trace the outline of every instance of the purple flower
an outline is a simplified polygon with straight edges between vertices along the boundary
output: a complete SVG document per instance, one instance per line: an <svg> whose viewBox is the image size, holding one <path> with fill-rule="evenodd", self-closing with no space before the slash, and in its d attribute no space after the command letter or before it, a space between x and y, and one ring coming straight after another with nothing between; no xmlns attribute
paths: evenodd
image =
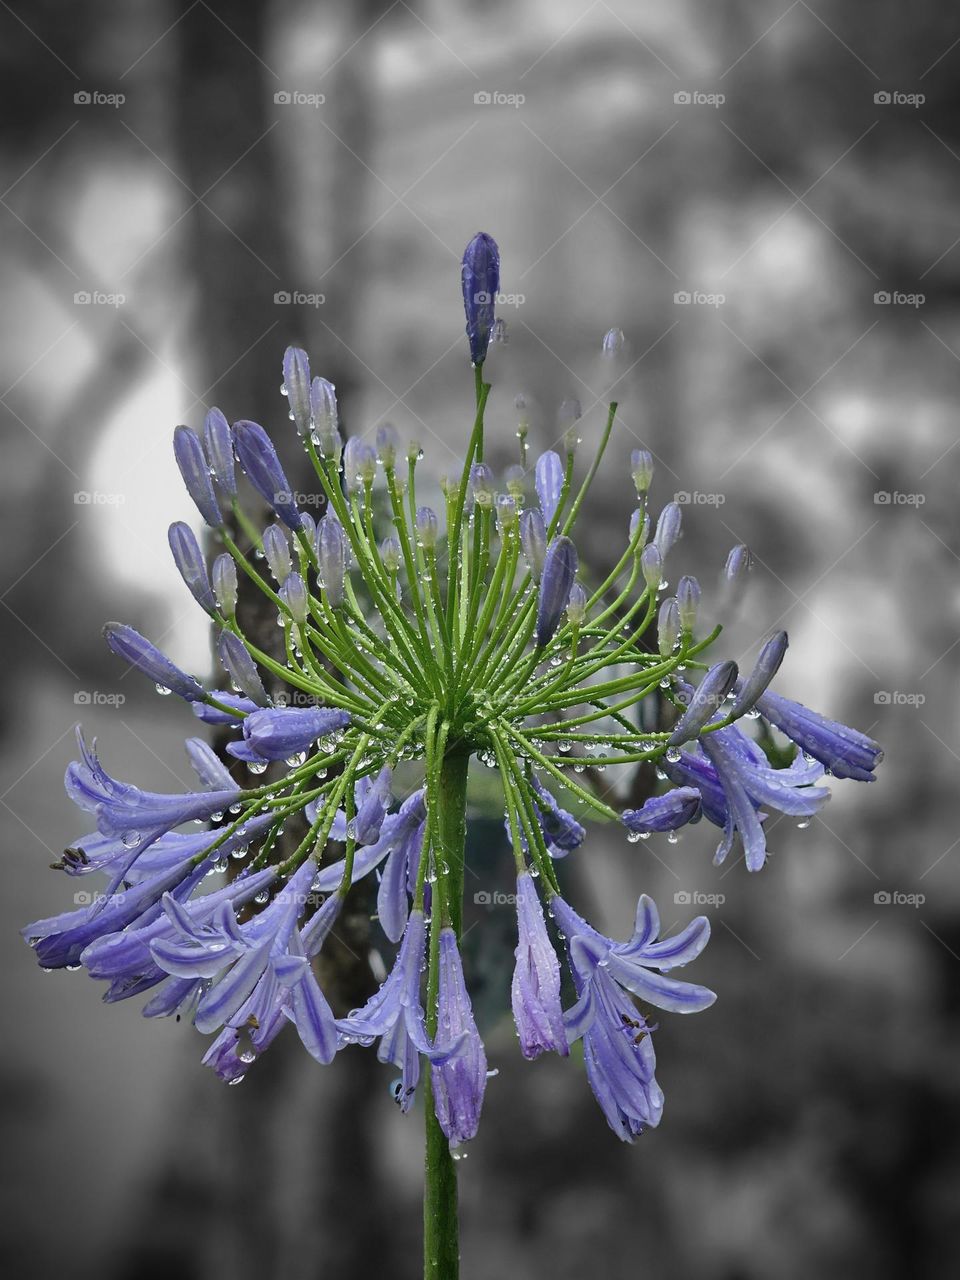
<svg viewBox="0 0 960 1280"><path fill-rule="evenodd" d="M273 524L265 529L263 535L263 552L275 580L282 585L292 571L292 564L289 544L286 536L279 525Z"/></svg>
<svg viewBox="0 0 960 1280"><path fill-rule="evenodd" d="M216 408L212 408L206 415L204 427L204 451L209 468L223 493L232 498L237 497L237 491L232 436L228 422L222 412Z"/></svg>
<svg viewBox="0 0 960 1280"><path fill-rule="evenodd" d="M416 910L410 913L399 952L391 972L378 990L362 1008L353 1011L345 1018L337 1020L337 1028L343 1041L369 1044L379 1038L378 1059L382 1062L392 1062L401 1073L402 1078L397 1100L404 1113L412 1106L420 1074L420 1054L433 1060L442 1055L428 1041L420 994L421 974L425 961L425 925L422 911Z"/></svg>
<svg viewBox="0 0 960 1280"><path fill-rule="evenodd" d="M652 455L648 450L638 449L631 452L631 473L637 492L641 496L649 490L654 472L654 460Z"/></svg>
<svg viewBox="0 0 960 1280"><path fill-rule="evenodd" d="M523 1056L531 1060L546 1051L553 1051L565 1056L569 1053L560 999L560 972L558 959L547 933L546 925L534 883L528 871L518 875L517 888L518 942L511 990L513 1014Z"/></svg>
<svg viewBox="0 0 960 1280"><path fill-rule="evenodd" d="M438 1022L431 1065L431 1078L435 1111L439 1124L451 1147L455 1148L476 1136L486 1083L487 1059L474 1018L464 979L456 935L450 927L443 927L439 940Z"/></svg>
<svg viewBox="0 0 960 1280"><path fill-rule="evenodd" d="M701 598L701 587L696 578L685 574L680 579L677 585L677 599L678 614L682 627L688 633L693 631L696 624L697 614Z"/></svg>
<svg viewBox="0 0 960 1280"><path fill-rule="evenodd" d="M558 454L552 450L546 452L539 457L535 465L535 483L544 523L549 530L559 504L564 480L564 467Z"/></svg>
<svg viewBox="0 0 960 1280"><path fill-rule="evenodd" d="M654 544L660 552L661 560L666 560L668 554L679 538L681 533L682 513L680 506L674 502L664 507L659 517L654 538Z"/></svg>
<svg viewBox="0 0 960 1280"><path fill-rule="evenodd" d="M317 376L312 380L310 395L311 416L314 424L314 441L322 457L338 462L342 451L343 444L338 425L338 408L334 385L325 379Z"/></svg>
<svg viewBox="0 0 960 1280"><path fill-rule="evenodd" d="M283 392L288 398L290 417L294 422L300 435L306 435L310 432L312 415L310 400L311 384L309 362L306 352L301 349L290 346L286 349L283 359Z"/></svg>
<svg viewBox="0 0 960 1280"><path fill-rule="evenodd" d="M492 504L494 495L494 479L492 470L486 463L480 462L472 464L469 477L470 491L477 504L482 507L488 507Z"/></svg>
<svg viewBox="0 0 960 1280"><path fill-rule="evenodd" d="M533 582L540 582L547 546L545 522L540 512L534 508L523 512L520 518L520 537L523 554Z"/></svg>
<svg viewBox="0 0 960 1280"><path fill-rule="evenodd" d="M238 587L236 567L231 554L223 553L214 559L212 574L212 587L217 606L225 618L235 617L238 597Z"/></svg>
<svg viewBox="0 0 960 1280"><path fill-rule="evenodd" d="M748 677L738 683L737 695L729 714L736 719L751 709L766 689L780 668L788 646L788 639L786 631L780 631L767 640L761 650L754 668Z"/></svg>
<svg viewBox="0 0 960 1280"><path fill-rule="evenodd" d="M438 538L438 519L434 510L427 506L421 506L416 510L415 527L417 539L421 546L427 549L435 549Z"/></svg>
<svg viewBox="0 0 960 1280"><path fill-rule="evenodd" d="M575 546L569 538L562 535L553 539L547 549L539 589L536 629L537 648L543 648L553 638L568 603L578 566L578 558Z"/></svg>
<svg viewBox="0 0 960 1280"><path fill-rule="evenodd" d="M716 664L710 668L697 688L693 691L688 704L668 740L670 746L677 746L697 736L707 722L715 717L736 680L738 673L737 664L730 660ZM689 692L689 686L684 686L685 692Z"/></svg>
<svg viewBox="0 0 960 1280"><path fill-rule="evenodd" d="M290 485L285 475L274 447L265 430L255 422L242 420L235 423L233 429L234 450L238 461L254 488L270 505L278 517L295 533L300 526L300 517Z"/></svg>
<svg viewBox="0 0 960 1280"><path fill-rule="evenodd" d="M462 259L461 280L466 319L466 326L472 365L481 365L485 360L495 317L495 304L500 285L500 263L498 246L491 236L479 232L467 245Z"/></svg>
<svg viewBox="0 0 960 1280"><path fill-rule="evenodd" d="M160 689L172 691L190 702L202 702L206 696L205 691L195 678L186 674L132 627L111 621L104 626L103 634L111 651L152 680Z"/></svg>
<svg viewBox="0 0 960 1280"><path fill-rule="evenodd" d="M270 699L265 690L254 662L248 651L240 638L232 632L223 629L217 641L217 650L222 664L232 679L236 687L251 701L260 706L269 705Z"/></svg>
<svg viewBox="0 0 960 1280"><path fill-rule="evenodd" d="M192 709L197 718L208 724L219 725L230 725L237 728L242 724L240 718L211 705L193 702ZM214 690L208 696L225 706L233 708L238 712L247 713L257 709L257 704L242 694L224 690Z"/></svg>
<svg viewBox="0 0 960 1280"><path fill-rule="evenodd" d="M679 787L665 794L648 799L641 808L624 810L621 816L622 823L633 833L642 835L657 832L672 831L686 824L699 821L701 814L701 794L695 787Z"/></svg>
<svg viewBox="0 0 960 1280"><path fill-rule="evenodd" d="M289 611L295 622L301 625L306 624L309 614L310 600L307 586L299 573L295 571L289 574L279 592L279 596Z"/></svg>
<svg viewBox="0 0 960 1280"><path fill-rule="evenodd" d="M199 439L195 433L186 426L178 426L174 433L174 451L177 464L189 495L196 505L206 523L215 528L222 527L223 519L214 492L206 458Z"/></svg>
<svg viewBox="0 0 960 1280"><path fill-rule="evenodd" d="M414 889L425 834L426 820L425 791L421 789L407 797L396 815L389 815L384 819L377 845L387 844L389 852L380 881L377 900L377 914L382 929L390 941L398 942L403 935L409 912L409 898Z"/></svg>
<svg viewBox="0 0 960 1280"><path fill-rule="evenodd" d="M243 720L243 736L252 753L259 759L272 760L285 760L312 747L317 740L346 728L350 721L350 715L344 711L318 707L280 707L257 709Z"/></svg>
<svg viewBox="0 0 960 1280"><path fill-rule="evenodd" d="M178 571L196 601L208 612L214 612L216 605L204 557L195 535L188 525L183 522L175 522L168 529L168 542Z"/></svg>
<svg viewBox="0 0 960 1280"><path fill-rule="evenodd" d="M570 1042L582 1037L588 1081L611 1128L623 1141L633 1141L645 1127L658 1125L662 1113L663 1095L655 1079L655 1056L648 1024L626 991L659 1008L689 1014L713 1004L716 995L708 989L665 976L667 972L696 958L709 940L709 921L700 916L674 937L658 941L660 926L656 905L645 895L639 899L634 935L628 943L616 943L596 932L557 895L551 905L559 929L565 934L578 1001L564 1016Z"/></svg>
<svg viewBox="0 0 960 1280"><path fill-rule="evenodd" d="M365 484L373 481L376 471L376 453L374 448L358 437L352 437L347 440L343 456L343 464L344 478L348 493L360 492Z"/></svg>
<svg viewBox="0 0 960 1280"><path fill-rule="evenodd" d="M391 799L392 768L385 766L380 771L376 778L366 777L360 779L355 788L356 813L348 827L348 832L360 845L371 845L377 842Z"/></svg>
<svg viewBox="0 0 960 1280"><path fill-rule="evenodd" d="M874 781L874 770L883 761L883 753L878 743L858 731L843 724L826 718L798 703L768 691L757 700L756 706L763 716L788 736L801 750L822 763L836 777L867 781Z"/></svg>
<svg viewBox="0 0 960 1280"><path fill-rule="evenodd" d="M535 775L530 779L537 798L537 815L549 853L555 858L562 857L582 844L586 834L585 829L574 816L559 805L552 793L541 784Z"/></svg>
<svg viewBox="0 0 960 1280"><path fill-rule="evenodd" d="M319 522L317 536L317 552L320 584L326 592L327 600L332 608L338 608L343 600L347 553L345 536L343 528L336 516L328 512Z"/></svg>

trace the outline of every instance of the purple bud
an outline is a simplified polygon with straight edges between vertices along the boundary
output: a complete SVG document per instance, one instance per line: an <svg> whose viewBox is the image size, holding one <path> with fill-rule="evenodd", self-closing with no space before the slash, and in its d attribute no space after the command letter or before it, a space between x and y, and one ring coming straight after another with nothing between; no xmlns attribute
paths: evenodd
<svg viewBox="0 0 960 1280"><path fill-rule="evenodd" d="M520 464L514 464L506 468L504 475L504 479L508 493L513 497L519 500L524 497L526 490L526 471Z"/></svg>
<svg viewBox="0 0 960 1280"><path fill-rule="evenodd" d="M678 787L661 796L652 797L639 809L622 811L621 820L634 835L643 835L655 832L672 831L686 824L699 821L701 814L701 794L695 787Z"/></svg>
<svg viewBox="0 0 960 1280"><path fill-rule="evenodd" d="M695 629L698 609L701 597L701 590L700 585L696 578L685 574L680 579L677 586L677 600L680 623L684 631L690 633Z"/></svg>
<svg viewBox="0 0 960 1280"><path fill-rule="evenodd" d="M478 233L467 245L462 259L461 280L466 319L466 326L472 365L481 365L486 357L495 317L495 303L500 285L500 268L499 249L494 239L485 233Z"/></svg>
<svg viewBox="0 0 960 1280"><path fill-rule="evenodd" d="M631 472L638 495L641 496L649 490L654 472L654 462L652 454L646 449L638 449L631 452Z"/></svg>
<svg viewBox="0 0 960 1280"><path fill-rule="evenodd" d="M194 598L209 613L216 607L204 557L196 537L188 525L182 522L175 522L168 529L168 541L177 569Z"/></svg>
<svg viewBox="0 0 960 1280"><path fill-rule="evenodd" d="M279 525L274 524L267 527L263 535L263 552L268 564L275 579L281 585L285 582L291 571L292 565L289 543L285 534Z"/></svg>
<svg viewBox="0 0 960 1280"><path fill-rule="evenodd" d="M236 497L237 491L232 436L228 422L222 412L217 408L211 408L205 417L204 432L204 448L209 468L223 493L232 498Z"/></svg>
<svg viewBox="0 0 960 1280"><path fill-rule="evenodd" d="M291 346L286 349L283 360L283 392L288 398L291 419L295 422L298 433L302 436L308 434L311 428L311 411L310 394L311 390L309 361L305 351Z"/></svg>
<svg viewBox="0 0 960 1280"><path fill-rule="evenodd" d="M636 541L637 549L643 547L647 542L649 537L650 521L649 514L643 512L641 508L636 508L631 515L629 525L629 539L632 544ZM642 519L642 530L641 527L641 517Z"/></svg>
<svg viewBox="0 0 960 1280"><path fill-rule="evenodd" d="M625 341L625 336L622 329L615 327L608 330L604 336L602 342L602 353L608 357L615 357L622 351Z"/></svg>
<svg viewBox="0 0 960 1280"><path fill-rule="evenodd" d="M680 621L676 597L669 597L662 602L658 617L658 648L662 657L667 658L673 653L680 635Z"/></svg>
<svg viewBox="0 0 960 1280"><path fill-rule="evenodd" d="M722 594L725 604L732 604L741 594L752 566L752 556L748 546L739 543L730 550L721 579Z"/></svg>
<svg viewBox="0 0 960 1280"><path fill-rule="evenodd" d="M387 423L380 426L376 433L376 445L379 458L384 467L389 469L394 467L399 447L399 437L396 428L391 424Z"/></svg>
<svg viewBox="0 0 960 1280"><path fill-rule="evenodd" d="M575 582L571 590L566 610L567 618L571 625L578 627L582 624L586 616L587 596L586 592L582 585Z"/></svg>
<svg viewBox="0 0 960 1280"><path fill-rule="evenodd" d="M384 539L380 546L381 561L385 569L390 573L395 573L399 571L401 560L401 547L397 538L391 536Z"/></svg>
<svg viewBox="0 0 960 1280"><path fill-rule="evenodd" d="M313 441L319 450L321 456L327 459L332 459L335 464L339 462L343 446L338 424L339 420L338 407L334 385L325 379L314 376L310 391L310 404L313 427Z"/></svg>
<svg viewBox="0 0 960 1280"><path fill-rule="evenodd" d="M543 648L553 637L569 600L578 566L578 558L575 546L567 536L557 536L549 545L547 549L540 583L536 627L536 642L538 648Z"/></svg>
<svg viewBox="0 0 960 1280"><path fill-rule="evenodd" d="M345 728L350 722L350 715L343 711L319 707L298 708L267 708L250 713L243 721L244 740L259 759L284 760L310 748L319 739Z"/></svg>
<svg viewBox="0 0 960 1280"><path fill-rule="evenodd" d="M235 686L252 701L260 706L268 706L270 700L265 690L254 662L240 638L230 631L224 630L220 635L217 644L218 653L221 663L232 679Z"/></svg>
<svg viewBox="0 0 960 1280"><path fill-rule="evenodd" d="M669 746L678 746L696 736L719 709L737 679L738 667L734 661L724 661L710 668L693 694L687 707L668 740Z"/></svg>
<svg viewBox="0 0 960 1280"><path fill-rule="evenodd" d="M231 555L227 553L223 553L214 560L212 572L213 591L220 611L226 618L235 616L238 594L237 572L235 564Z"/></svg>
<svg viewBox="0 0 960 1280"><path fill-rule="evenodd" d="M641 573L648 589L655 593L659 588L662 577L662 558L656 543L650 543L644 547L640 557L640 563Z"/></svg>
<svg viewBox="0 0 960 1280"><path fill-rule="evenodd" d="M544 518L538 510L532 509L523 512L520 518L520 535L522 552L532 579L535 583L540 581L547 545Z"/></svg>
<svg viewBox="0 0 960 1280"><path fill-rule="evenodd" d="M309 614L309 597L306 586L299 572L291 572L286 578L280 590L279 594L296 622L302 624L306 622Z"/></svg>
<svg viewBox="0 0 960 1280"><path fill-rule="evenodd" d="M317 527L313 517L309 514L305 512L301 514L301 522L300 527L308 544L313 546L316 541Z"/></svg>
<svg viewBox="0 0 960 1280"><path fill-rule="evenodd" d="M346 564L346 540L343 528L335 515L329 513L322 518L318 527L317 550L320 583L325 591L328 602L333 608L339 607L343 600Z"/></svg>
<svg viewBox="0 0 960 1280"><path fill-rule="evenodd" d="M384 766L375 779L364 778L358 785L357 790L358 806L356 814L348 828L348 832L359 844L368 845L375 844L380 835L382 825L391 801L392 770L390 766Z"/></svg>
<svg viewBox="0 0 960 1280"><path fill-rule="evenodd" d="M564 467L558 454L552 450L546 452L538 458L535 468L535 484L545 525L549 529L560 501L564 478Z"/></svg>
<svg viewBox="0 0 960 1280"><path fill-rule="evenodd" d="M136 630L124 624L109 622L103 629L104 636L111 651L152 680L160 689L169 690L192 702L203 701L206 695L198 681L173 664L167 657Z"/></svg>
<svg viewBox="0 0 960 1280"><path fill-rule="evenodd" d="M418 542L424 548L429 550L435 548L438 540L438 521L436 513L429 507L423 506L416 510L415 526Z"/></svg>
<svg viewBox="0 0 960 1280"><path fill-rule="evenodd" d="M493 501L494 491L494 478L490 467L484 463L476 463L471 466L470 475L470 482L471 492L478 506L486 508L490 507Z"/></svg>
<svg viewBox="0 0 960 1280"><path fill-rule="evenodd" d="M761 650L756 663L750 674L741 684L730 713L734 717L740 716L751 709L766 690L782 664L788 645L788 636L784 630L776 633L766 641Z"/></svg>
<svg viewBox="0 0 960 1280"><path fill-rule="evenodd" d="M222 527L223 519L215 497L206 459L198 436L186 426L178 426L174 433L174 453L180 472L189 495L196 505L202 517L212 528Z"/></svg>
<svg viewBox="0 0 960 1280"><path fill-rule="evenodd" d="M680 537L682 514L680 506L674 502L664 507L658 520L654 541L660 552L661 559L665 560L670 551Z"/></svg>
<svg viewBox="0 0 960 1280"><path fill-rule="evenodd" d="M300 515L295 504L292 490L283 470L275 449L265 430L255 422L242 420L234 424L233 431L235 453L238 461L256 491L271 505L279 519L295 532L300 526Z"/></svg>
<svg viewBox="0 0 960 1280"><path fill-rule="evenodd" d="M347 440L344 450L343 461L346 486L349 493L360 492L366 483L372 483L376 472L376 454L373 448L358 437L352 437Z"/></svg>

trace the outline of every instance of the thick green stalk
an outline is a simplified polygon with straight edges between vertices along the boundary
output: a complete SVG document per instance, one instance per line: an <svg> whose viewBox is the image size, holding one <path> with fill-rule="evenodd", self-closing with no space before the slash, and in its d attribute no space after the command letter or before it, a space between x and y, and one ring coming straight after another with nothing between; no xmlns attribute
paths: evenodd
<svg viewBox="0 0 960 1280"><path fill-rule="evenodd" d="M461 931L463 879L466 833L466 799L468 754L456 749L445 754L437 772L435 794L430 797L431 809L437 825L434 843L436 862L450 869L443 876L443 894L434 893L431 928L431 950L427 990L427 1029L431 1039L436 1034L438 981L437 946L441 924L441 898L458 937ZM455 1163L435 1114L429 1066L426 1070L425 1102L424 1280L457 1280L459 1272L459 1236L457 1180ZM433 889L442 888L439 878Z"/></svg>

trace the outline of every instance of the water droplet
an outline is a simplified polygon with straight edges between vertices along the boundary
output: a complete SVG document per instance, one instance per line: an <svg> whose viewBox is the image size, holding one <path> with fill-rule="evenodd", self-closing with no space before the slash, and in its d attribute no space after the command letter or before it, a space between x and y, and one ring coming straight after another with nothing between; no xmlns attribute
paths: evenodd
<svg viewBox="0 0 960 1280"><path fill-rule="evenodd" d="M140 842L141 836L139 832L135 831L127 831L121 836L121 841L125 848L130 849L134 847Z"/></svg>
<svg viewBox="0 0 960 1280"><path fill-rule="evenodd" d="M157 693L161 696L169 696L171 693L171 689L159 683L158 682L155 686Z"/></svg>
<svg viewBox="0 0 960 1280"><path fill-rule="evenodd" d="M681 752L679 748L675 746L668 748L664 755L669 763L678 763L681 759Z"/></svg>

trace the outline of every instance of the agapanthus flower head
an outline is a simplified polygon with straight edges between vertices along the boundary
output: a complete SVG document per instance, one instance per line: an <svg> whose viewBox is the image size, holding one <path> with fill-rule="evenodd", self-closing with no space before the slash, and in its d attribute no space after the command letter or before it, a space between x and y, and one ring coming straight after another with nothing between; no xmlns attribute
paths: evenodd
<svg viewBox="0 0 960 1280"><path fill-rule="evenodd" d="M612 1130L627 1142L660 1121L663 1105L647 1008L692 1013L713 1003L713 992L672 976L705 947L710 927L702 917L664 939L651 899L641 895L633 937L618 943L589 926L560 893L563 858L590 860L587 818L598 816L630 843L705 819L719 829L716 863L740 846L748 871L765 865L770 815L814 817L829 797L824 774L872 781L882 753L873 740L772 691L787 648L785 632L770 637L745 678L721 651L697 579L685 574L667 598L664 565L680 533L681 507L666 503L650 540L653 457L634 450L630 470L639 499L624 542L600 564L580 563L574 538L602 457L615 436L617 405L611 402L592 463L582 469L573 453L581 407L571 399L560 408L564 442L527 465L528 403L517 398L519 461L505 468L503 493L484 454L484 419L492 390L482 371L493 328L500 259L493 239L481 233L464 253L463 286L474 381L462 458L446 472L439 511L424 504L423 450L387 425L342 447L334 386L311 373L306 353L291 346L283 359L283 392L316 485L301 498L292 491L270 435L258 424L209 410L201 434L178 427L173 447L187 490L223 548L209 571L200 540L182 521L169 528L170 550L188 589L211 617L221 674L209 689L130 626L111 622L104 631L110 649L157 685L191 703L193 730L215 729L218 752L199 735L184 743L196 784L178 792L151 791L111 775L83 736L64 783L90 829L71 839L55 867L103 888L88 903L26 927L44 968L84 966L114 1003L146 993L145 1015L186 1017L214 1037L203 1059L224 1081L237 1082L290 1022L314 1060L327 1065L347 1044L370 1045L401 1074L395 1098L409 1112L422 1074L429 1071L431 1158L476 1134L487 1081L487 1056L474 1017L461 952L469 763L475 757L500 774L504 821L516 868L517 936L511 1003L523 1057L568 1051L580 1039L588 1081ZM383 946L399 948L386 978L360 1007L337 1019L312 963L353 895ZM598 775L612 766L616 789L638 763L659 779L656 795L622 813ZM258 537L265 515L241 508L234 462L278 518ZM261 592L270 627L252 626L238 582ZM751 557L737 546L723 571L728 588L742 581ZM790 763L768 748L772 727L797 745ZM557 943L569 962L575 998L564 996ZM619 352L623 335L611 329L603 351ZM322 513L317 525L298 503Z"/></svg>

